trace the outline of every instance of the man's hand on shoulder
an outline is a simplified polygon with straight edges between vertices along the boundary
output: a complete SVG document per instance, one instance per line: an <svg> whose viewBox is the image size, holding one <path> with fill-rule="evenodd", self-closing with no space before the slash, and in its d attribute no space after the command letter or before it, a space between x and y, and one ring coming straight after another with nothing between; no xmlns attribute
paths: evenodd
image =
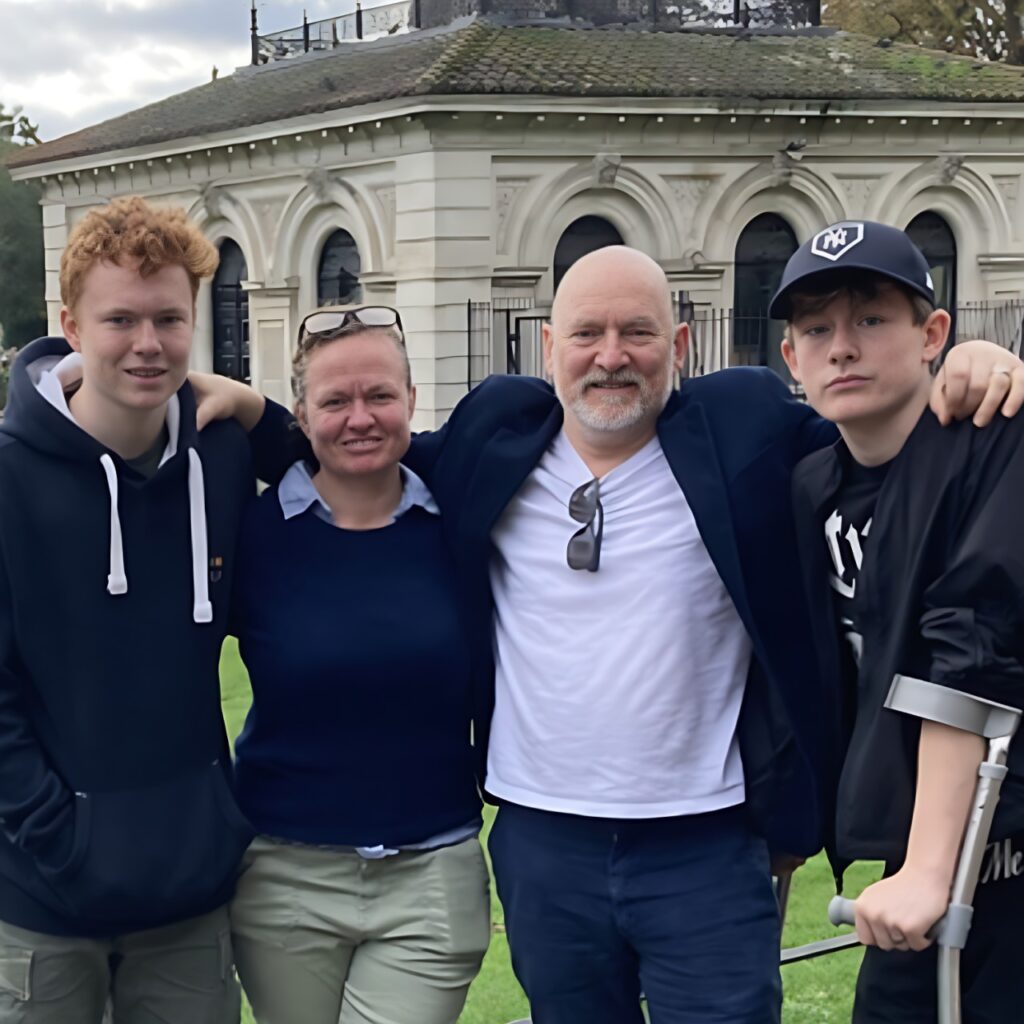
<svg viewBox="0 0 1024 1024"><path fill-rule="evenodd" d="M210 423L216 420L235 418L247 432L252 431L263 415L265 407L265 398L249 386L221 375L190 371L188 377L196 398L196 413L197 429L201 430Z"/></svg>
<svg viewBox="0 0 1024 1024"><path fill-rule="evenodd" d="M973 340L958 344L951 350L935 378L930 401L932 411L943 425L971 416L976 427L987 426L999 410L1007 419L1016 416L1024 403L1024 363L1009 350L984 340Z"/></svg>

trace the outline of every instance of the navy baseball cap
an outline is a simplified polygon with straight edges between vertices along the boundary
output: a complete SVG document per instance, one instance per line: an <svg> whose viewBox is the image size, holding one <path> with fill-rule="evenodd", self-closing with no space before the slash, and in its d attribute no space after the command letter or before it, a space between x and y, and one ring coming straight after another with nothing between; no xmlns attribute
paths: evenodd
<svg viewBox="0 0 1024 1024"><path fill-rule="evenodd" d="M813 279L833 274L839 277L845 272L856 270L868 271L901 283L926 298L932 305L936 304L933 282L924 256L904 231L881 223L869 221L842 221L825 228L801 246L788 261L780 284L769 305L769 316L776 319L789 320L791 313L791 298L794 293L809 288Z"/></svg>

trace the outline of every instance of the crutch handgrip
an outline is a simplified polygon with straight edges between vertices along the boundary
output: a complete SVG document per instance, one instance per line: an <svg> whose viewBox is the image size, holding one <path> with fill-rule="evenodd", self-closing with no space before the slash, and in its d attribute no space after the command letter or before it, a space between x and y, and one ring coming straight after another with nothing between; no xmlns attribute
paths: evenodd
<svg viewBox="0 0 1024 1024"><path fill-rule="evenodd" d="M971 906L960 904L950 904L945 915L929 929L928 936L940 945L957 949L963 949L969 932L973 910ZM837 896L830 901L828 908L828 917L833 926L855 925L855 900Z"/></svg>
<svg viewBox="0 0 1024 1024"><path fill-rule="evenodd" d="M855 901L841 896L834 896L828 906L828 919L834 927L846 924L855 925Z"/></svg>

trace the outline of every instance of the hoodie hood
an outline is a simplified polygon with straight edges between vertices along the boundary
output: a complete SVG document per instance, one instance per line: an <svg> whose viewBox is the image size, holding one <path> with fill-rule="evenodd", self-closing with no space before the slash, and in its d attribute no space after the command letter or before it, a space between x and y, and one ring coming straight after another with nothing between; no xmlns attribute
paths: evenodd
<svg viewBox="0 0 1024 1024"><path fill-rule="evenodd" d="M81 358L62 337L45 337L32 342L21 351L12 366L7 405L0 426L0 432L16 437L29 446L56 458L95 461L107 452L116 460L121 458L77 425L68 407L64 392L81 379ZM182 451L194 446L197 438L195 426L195 403L191 388L186 381L169 403L167 421L170 442L160 465Z"/></svg>
<svg viewBox="0 0 1024 1024"><path fill-rule="evenodd" d="M129 592L118 502L120 484L126 461L79 426L69 408L65 392L82 378L82 359L63 338L49 337L33 341L15 359L11 374L8 401L0 431L51 457L95 463L105 477L110 501L109 566L106 589L113 596ZM209 598L207 568L208 548L203 468L196 444L195 401L187 381L168 402L166 421L169 439L160 463L160 469L180 456L187 459L193 584L193 620L198 623L212 622L213 612Z"/></svg>

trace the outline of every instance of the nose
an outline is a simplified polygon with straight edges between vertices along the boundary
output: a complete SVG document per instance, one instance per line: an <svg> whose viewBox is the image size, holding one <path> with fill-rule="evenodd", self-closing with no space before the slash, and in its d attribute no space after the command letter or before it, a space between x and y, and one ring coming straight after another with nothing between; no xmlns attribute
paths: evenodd
<svg viewBox="0 0 1024 1024"><path fill-rule="evenodd" d="M837 324L833 330L829 352L829 361L836 366L854 361L859 354L856 342L855 333L851 327L845 324Z"/></svg>
<svg viewBox="0 0 1024 1024"><path fill-rule="evenodd" d="M156 328L152 320L143 317L139 322L134 333L133 344L133 351L140 355L150 355L157 354L162 350Z"/></svg>
<svg viewBox="0 0 1024 1024"><path fill-rule="evenodd" d="M616 329L609 329L603 338L595 355L595 364L605 371L612 372L623 367L630 361L621 337Z"/></svg>
<svg viewBox="0 0 1024 1024"><path fill-rule="evenodd" d="M375 421L371 408L365 401L358 399L351 404L347 421L348 428L359 431L372 429Z"/></svg>

